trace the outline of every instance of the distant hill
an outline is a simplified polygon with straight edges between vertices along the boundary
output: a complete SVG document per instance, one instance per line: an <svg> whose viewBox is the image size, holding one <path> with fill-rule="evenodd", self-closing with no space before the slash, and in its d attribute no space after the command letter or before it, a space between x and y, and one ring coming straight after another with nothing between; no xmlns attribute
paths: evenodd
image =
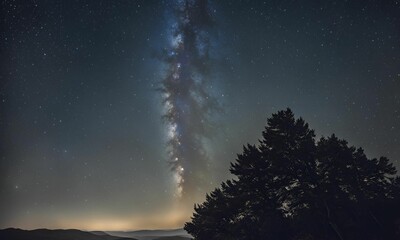
<svg viewBox="0 0 400 240"><path fill-rule="evenodd" d="M72 230L50 230L46 229L28 230L24 230L12 228L7 228L9 229L0 230L0 239L3 240L137 240L133 238L122 237L118 236L112 236L104 233L96 232L100 234L98 234L71 229Z"/></svg>
<svg viewBox="0 0 400 240"><path fill-rule="evenodd" d="M150 230L128 231L106 231L106 233L114 236L127 237L135 238L139 240L187 240L193 238L183 229L173 229L169 230Z"/></svg>
<svg viewBox="0 0 400 240"><path fill-rule="evenodd" d="M105 232L101 231L92 231L89 233L93 233L93 234L102 236L103 235L110 235Z"/></svg>
<svg viewBox="0 0 400 240"><path fill-rule="evenodd" d="M178 236L166 236L168 237L163 237L155 238L152 240L189 240L193 238Z"/></svg>

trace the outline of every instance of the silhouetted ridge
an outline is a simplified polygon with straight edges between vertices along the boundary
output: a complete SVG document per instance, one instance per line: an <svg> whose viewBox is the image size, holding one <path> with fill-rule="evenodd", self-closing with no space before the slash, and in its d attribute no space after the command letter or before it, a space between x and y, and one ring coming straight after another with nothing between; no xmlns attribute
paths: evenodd
<svg viewBox="0 0 400 240"><path fill-rule="evenodd" d="M72 229L66 230L50 230L46 229L26 230L11 228L7 228L9 229L0 230L0 239L3 240L136 240L133 238L118 237L109 235L97 235L93 233Z"/></svg>

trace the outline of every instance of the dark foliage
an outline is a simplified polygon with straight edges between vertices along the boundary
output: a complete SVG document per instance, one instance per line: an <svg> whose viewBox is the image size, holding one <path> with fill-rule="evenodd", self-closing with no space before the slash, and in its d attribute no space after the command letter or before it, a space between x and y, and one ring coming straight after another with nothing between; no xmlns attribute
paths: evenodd
<svg viewBox="0 0 400 240"><path fill-rule="evenodd" d="M272 114L268 121L258 146L250 145L244 146L243 153L238 155L236 162L231 164L230 171L236 177L226 182L206 196L206 202L195 206L195 212L191 221L185 224L185 228L196 240L207 240L216 239L227 240L231 239L312 240L322 239L357 240L389 240L400 239L400 180L396 176L396 170L386 157L368 159L361 148L356 149L334 135L315 141L315 134L302 119L295 119L291 109Z"/></svg>

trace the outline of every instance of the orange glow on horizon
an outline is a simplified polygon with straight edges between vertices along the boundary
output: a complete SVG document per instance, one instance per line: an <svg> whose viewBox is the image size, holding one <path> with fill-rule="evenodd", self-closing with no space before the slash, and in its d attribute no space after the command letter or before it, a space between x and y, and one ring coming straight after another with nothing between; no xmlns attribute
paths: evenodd
<svg viewBox="0 0 400 240"><path fill-rule="evenodd" d="M130 231L148 229L171 229L182 228L185 222L189 220L191 215L191 212L176 208L171 208L170 212L160 212L144 216L140 215L130 217L102 216L98 216L94 215L90 216L83 216L79 217L75 216L64 216L60 215L54 218L51 225L43 224L49 220L38 216L30 216L33 218L21 220L15 219L14 224L9 227L14 227L29 230L41 228L54 229L77 229L85 231Z"/></svg>

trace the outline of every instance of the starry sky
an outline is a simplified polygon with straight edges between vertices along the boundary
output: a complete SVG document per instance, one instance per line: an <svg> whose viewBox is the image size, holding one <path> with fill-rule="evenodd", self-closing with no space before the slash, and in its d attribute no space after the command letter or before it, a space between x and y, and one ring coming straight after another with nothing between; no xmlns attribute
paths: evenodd
<svg viewBox="0 0 400 240"><path fill-rule="evenodd" d="M42 0L11 1L3 0L1 6L0 57L0 228L17 227L28 229L39 228L75 228L93 230L129 230L149 228L180 228L190 215L193 203L202 201L204 194L232 176L227 169L245 143L257 143L267 118L276 111L290 107L296 115L304 118L320 137L335 133L338 137L347 139L351 145L362 146L369 157L386 156L400 169L400 2L395 0L333 1L254 1L248 0L214 1L207 4L213 20L212 28L206 30L210 54L208 64L211 74L204 74L207 94L217 102L218 110L210 115L211 133L202 135L201 146L207 153L207 168L201 168L202 182L201 194L189 192L184 204L176 195L176 172L171 171L168 153L168 130L170 122L165 122L165 98L159 90L166 78L166 61L160 58L160 53L169 47L172 25L180 20L174 14L172 1L142 0L122 1L86 0L82 1ZM195 188L197 183L194 179L188 187ZM190 171L185 176L190 178Z"/></svg>

